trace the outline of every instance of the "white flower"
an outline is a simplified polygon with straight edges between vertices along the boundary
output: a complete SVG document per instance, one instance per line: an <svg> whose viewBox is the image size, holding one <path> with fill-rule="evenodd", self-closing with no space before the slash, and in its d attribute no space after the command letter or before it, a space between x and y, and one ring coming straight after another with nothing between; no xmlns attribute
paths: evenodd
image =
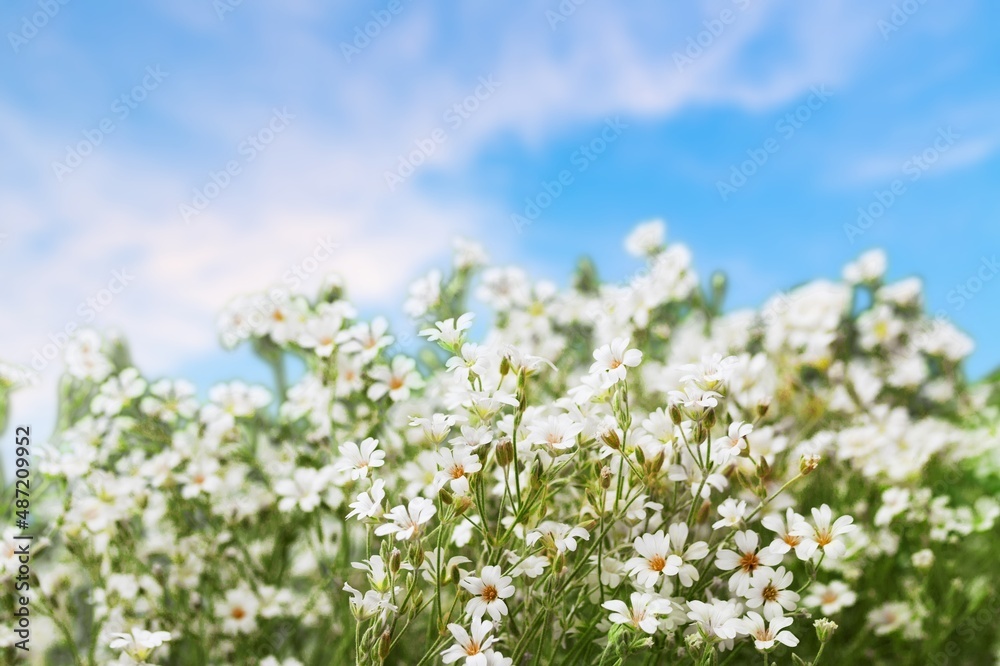
<svg viewBox="0 0 1000 666"><path fill-rule="evenodd" d="M819 607L822 613L827 616L833 615L840 612L844 608L854 606L858 596L842 581L833 581L828 584L816 582L810 587L809 592L802 601L806 607Z"/></svg>
<svg viewBox="0 0 1000 666"><path fill-rule="evenodd" d="M914 620L914 614L912 609L906 602L890 602L881 605L868 613L867 618L868 623L873 629L875 635L882 636L904 628Z"/></svg>
<svg viewBox="0 0 1000 666"><path fill-rule="evenodd" d="M721 503L717 511L722 518L713 524L713 529L718 529L726 527L736 527L742 522L747 512L747 506L746 502L742 500L738 501L732 498L728 498Z"/></svg>
<svg viewBox="0 0 1000 666"><path fill-rule="evenodd" d="M766 529L776 533L776 538L769 544L769 549L782 555L795 548L797 558L803 560L808 559L807 548L803 546L804 538L795 534L808 525L804 517L795 512L792 508L787 508L785 520L779 515L769 515L764 517L761 522Z"/></svg>
<svg viewBox="0 0 1000 666"><path fill-rule="evenodd" d="M421 568L422 577L429 583L434 585L440 576L443 584L450 583L452 575L457 572L460 578L469 573L459 567L472 562L469 558L462 556L453 556L445 560L445 549L434 548L426 552Z"/></svg>
<svg viewBox="0 0 1000 666"><path fill-rule="evenodd" d="M928 569L933 565L935 558L933 551L925 548L914 553L911 557L911 561L914 566L919 569Z"/></svg>
<svg viewBox="0 0 1000 666"><path fill-rule="evenodd" d="M507 557L512 566L509 573L512 577L518 577L523 575L529 578L536 578L540 576L544 573L544 569L549 565L549 558L537 555L531 555L521 558L514 552L508 550Z"/></svg>
<svg viewBox="0 0 1000 666"><path fill-rule="evenodd" d="M469 450L473 450L489 444L493 441L493 434L488 426L481 426L475 427L462 424L459 435L449 440L454 448L465 448Z"/></svg>
<svg viewBox="0 0 1000 666"><path fill-rule="evenodd" d="M383 511L382 502L385 498L384 483L383 479L378 479L373 482L372 486L368 491L362 492L357 496L356 501L349 505L352 511L347 514L347 518L356 517L360 520L371 519L376 519L381 517Z"/></svg>
<svg viewBox="0 0 1000 666"><path fill-rule="evenodd" d="M670 601L647 593L633 592L630 596L631 607L619 600L610 600L601 605L611 612L610 621L615 624L628 624L648 634L655 634L659 624L659 616L669 614L674 610Z"/></svg>
<svg viewBox="0 0 1000 666"><path fill-rule="evenodd" d="M586 529L579 527L571 527L570 525L553 521L543 521L536 528L525 535L525 541L527 545L531 546L541 539L555 547L558 552L575 551L577 547L576 539L589 540L590 536Z"/></svg>
<svg viewBox="0 0 1000 666"><path fill-rule="evenodd" d="M102 350L102 340L99 334L91 329L84 329L77 332L67 345L65 359L68 373L74 377L99 382L103 381L114 370L114 366Z"/></svg>
<svg viewBox="0 0 1000 666"><path fill-rule="evenodd" d="M523 270L517 267L497 268L486 269L482 276L482 282L476 293L477 298L485 302L497 311L505 311L516 305L526 305L530 298L530 284Z"/></svg>
<svg viewBox="0 0 1000 666"><path fill-rule="evenodd" d="M189 500L203 493L212 495L222 487L223 480L219 474L221 467L219 462L216 458L209 456L200 456L188 462L184 473L178 475L178 479L183 485L181 496Z"/></svg>
<svg viewBox="0 0 1000 666"><path fill-rule="evenodd" d="M143 394L146 388L146 381L140 377L138 370L134 368L126 368L120 374L105 381L101 386L98 394L91 402L91 409L93 413L99 415L114 416L118 414L135 398Z"/></svg>
<svg viewBox="0 0 1000 666"><path fill-rule="evenodd" d="M736 569L729 581L729 589L742 597L747 593L754 575L760 567L778 565L782 559L781 555L767 548L758 550L759 538L755 532L749 531L739 531L735 533L736 551L725 549L717 551L716 567L727 571Z"/></svg>
<svg viewBox="0 0 1000 666"><path fill-rule="evenodd" d="M686 616L695 623L700 631L710 638L721 640L730 640L735 638L742 625L739 617L742 611L740 604L730 600L717 600L710 603L694 600L688 602L689 611Z"/></svg>
<svg viewBox="0 0 1000 666"><path fill-rule="evenodd" d="M271 400L271 394L265 388L258 386L249 386L239 381L235 381L225 384L219 384L212 387L209 391L209 400L222 411L235 417L246 417L251 416L258 410L269 404Z"/></svg>
<svg viewBox="0 0 1000 666"><path fill-rule="evenodd" d="M246 585L227 591L223 600L216 605L215 614L222 622L223 632L231 635L251 632L256 629L256 620L259 608L259 601L255 594Z"/></svg>
<svg viewBox="0 0 1000 666"><path fill-rule="evenodd" d="M884 491L882 495L882 505L876 513L873 521L876 526L884 526L890 524L893 518L907 509L910 504L911 494L908 489L892 487Z"/></svg>
<svg viewBox="0 0 1000 666"><path fill-rule="evenodd" d="M410 427L421 427L426 439L435 444L439 444L444 440L451 428L456 424L457 420L454 415L447 415L439 413L435 413L431 418L419 417L412 417L409 422Z"/></svg>
<svg viewBox="0 0 1000 666"><path fill-rule="evenodd" d="M355 325L346 331L342 331L338 336L337 341L340 345L343 352L349 354L357 354L363 363L368 363L378 355L381 350L392 344L394 340L393 336L387 334L388 322L384 317L376 317L370 324L362 322Z"/></svg>
<svg viewBox="0 0 1000 666"><path fill-rule="evenodd" d="M722 464L748 450L749 445L746 438L753 430L753 425L738 420L729 425L727 436L720 438L712 442L712 461L717 464Z"/></svg>
<svg viewBox="0 0 1000 666"><path fill-rule="evenodd" d="M684 563L681 557L671 553L671 546L666 534L661 530L653 534L645 534L636 538L632 546L639 555L628 560L626 566L635 578L638 585L645 588L651 588L657 583L661 574L665 576L672 576L677 574Z"/></svg>
<svg viewBox="0 0 1000 666"><path fill-rule="evenodd" d="M469 491L469 475L480 471L482 467L479 457L464 447L458 447L454 449L443 448L436 454L440 469L435 478L435 484L439 490L447 484L456 495L466 495Z"/></svg>
<svg viewBox="0 0 1000 666"><path fill-rule="evenodd" d="M438 269L432 269L426 276L412 283L409 289L409 297L404 304L403 308L406 313L415 319L423 316L440 301L442 274Z"/></svg>
<svg viewBox="0 0 1000 666"><path fill-rule="evenodd" d="M454 265L457 270L466 270L485 265L488 261L487 255L481 244L462 238L457 238L453 240L454 256Z"/></svg>
<svg viewBox="0 0 1000 666"><path fill-rule="evenodd" d="M127 655L140 663L146 661L155 649L171 639L171 632L157 631L153 632L139 628L134 628L128 633L113 633L109 648L123 650Z"/></svg>
<svg viewBox="0 0 1000 666"><path fill-rule="evenodd" d="M662 220L654 219L637 225L634 229L626 238L624 244L629 254L638 257L651 256L663 249L665 237L665 225Z"/></svg>
<svg viewBox="0 0 1000 666"><path fill-rule="evenodd" d="M674 523L668 528L669 542L673 554L681 558L684 563L679 566L678 579L684 587L691 587L699 578L699 571L690 562L701 560L708 555L709 551L707 543L703 541L697 541L688 546L686 544L689 533L688 526L684 523Z"/></svg>
<svg viewBox="0 0 1000 666"><path fill-rule="evenodd" d="M707 392L715 392L725 386L739 365L739 358L732 356L724 356L718 352L709 356L705 356L697 363L683 365L680 369L685 373L680 378L681 383L686 384L690 383L692 388Z"/></svg>
<svg viewBox="0 0 1000 666"><path fill-rule="evenodd" d="M887 264L885 252L877 248L864 253L855 261L844 267L843 274L844 280L852 284L874 283L880 280L884 275Z"/></svg>
<svg viewBox="0 0 1000 666"><path fill-rule="evenodd" d="M367 476L370 468L380 467L384 464L385 452L378 449L379 441L370 437L362 441L360 446L353 442L346 442L339 447L339 451L343 459L335 468L339 471L350 471L352 479L356 480Z"/></svg>
<svg viewBox="0 0 1000 666"><path fill-rule="evenodd" d="M349 601L352 613L357 621L361 622L382 614L399 610L392 602L391 593L381 593L369 589L363 596L360 591L345 583L343 589L352 595Z"/></svg>
<svg viewBox="0 0 1000 666"><path fill-rule="evenodd" d="M480 577L467 576L459 584L474 596L466 604L466 613L475 619L482 618L487 612L494 621L499 621L502 616L507 614L508 610L504 599L511 597L515 592L511 577L503 575L499 566L487 566L482 569Z"/></svg>
<svg viewBox="0 0 1000 666"><path fill-rule="evenodd" d="M794 534L803 538L802 548L806 559L812 558L818 550L822 551L826 556L832 559L839 559L846 550L846 546L839 537L856 529L851 516L841 516L834 522L831 508L824 503L821 507L812 509L812 514L815 526L811 526L807 523L796 528Z"/></svg>
<svg viewBox="0 0 1000 666"><path fill-rule="evenodd" d="M449 647L441 653L442 661L447 664L453 663L460 659L465 658L464 666L489 666L490 662L485 653L495 641L494 637L487 635L493 630L493 625L490 621L473 618L471 627L472 631L471 635L460 625L451 622L448 627L457 644Z"/></svg>
<svg viewBox="0 0 1000 666"><path fill-rule="evenodd" d="M786 571L784 567L779 567L775 570L768 567L760 567L752 577L750 587L746 594L746 604L748 608L762 608L764 619L771 619L778 616L783 615L784 611L793 611L800 597L796 592L786 589L792 584L793 578L791 572Z"/></svg>
<svg viewBox="0 0 1000 666"><path fill-rule="evenodd" d="M328 482L327 476L315 468L302 467L295 470L292 478L277 481L274 487L275 493L282 498L277 505L281 512L289 512L297 506L303 511L308 513L314 510L321 502L320 494L326 489Z"/></svg>
<svg viewBox="0 0 1000 666"><path fill-rule="evenodd" d="M447 359L446 368L453 373L463 382L468 381L471 376L483 377L490 370L490 360L486 349L474 343L467 342L462 344L456 355Z"/></svg>
<svg viewBox="0 0 1000 666"><path fill-rule="evenodd" d="M761 651L769 651L774 647L776 642L791 647L798 645L798 639L790 632L784 629L792 624L793 620L791 617L778 616L771 619L766 625L764 617L755 612L749 611L744 619L740 620L739 632L752 637L756 648Z"/></svg>
<svg viewBox="0 0 1000 666"><path fill-rule="evenodd" d="M528 425L528 436L524 442L528 443L549 446L557 450L567 450L576 444L575 437L583 431L583 425L575 422L568 414L553 415Z"/></svg>
<svg viewBox="0 0 1000 666"><path fill-rule="evenodd" d="M442 321L438 321L434 323L435 328L427 328L420 331L419 336L426 337L429 342L440 341L445 346L449 348L457 348L462 339L462 334L471 328L474 316L473 313L466 313L455 319L453 318Z"/></svg>
<svg viewBox="0 0 1000 666"><path fill-rule="evenodd" d="M388 590L390 581L388 568L383 558L379 555L373 555L368 559L361 562L352 562L352 567L367 572L369 581L374 589L379 592L385 592ZM410 567L412 570L412 566L405 565Z"/></svg>
<svg viewBox="0 0 1000 666"><path fill-rule="evenodd" d="M160 380L150 386L150 395L142 399L139 407L144 414L171 424L176 423L178 417L189 419L197 413L198 402L195 398L195 387L189 382L182 380L173 381L167 380Z"/></svg>
<svg viewBox="0 0 1000 666"><path fill-rule="evenodd" d="M298 343L304 348L313 349L319 358L329 358L335 350L341 333L345 318L353 317L355 313L351 307L342 301L335 303L324 303L317 307L317 316L308 320L298 337Z"/></svg>
<svg viewBox="0 0 1000 666"><path fill-rule="evenodd" d="M625 337L617 337L609 344L601 347L594 351L593 356L595 360L590 369L590 374L596 374L602 378L602 383L605 388L609 387L625 379L628 367L635 367L639 365L642 359L642 352L636 349L628 349L629 339Z"/></svg>
<svg viewBox="0 0 1000 666"><path fill-rule="evenodd" d="M423 380L417 370L415 361L409 357L398 355L392 359L391 366L380 365L373 368L368 373L373 381L367 392L368 398L374 402L388 394L393 403L409 399L411 390L421 388L423 384Z"/></svg>
<svg viewBox="0 0 1000 666"><path fill-rule="evenodd" d="M408 506L399 505L390 510L386 517L392 522L376 527L375 534L379 536L394 534L397 540L405 540L413 538L420 530L420 526L430 521L436 513L436 508L433 501L422 497L415 497L409 501Z"/></svg>

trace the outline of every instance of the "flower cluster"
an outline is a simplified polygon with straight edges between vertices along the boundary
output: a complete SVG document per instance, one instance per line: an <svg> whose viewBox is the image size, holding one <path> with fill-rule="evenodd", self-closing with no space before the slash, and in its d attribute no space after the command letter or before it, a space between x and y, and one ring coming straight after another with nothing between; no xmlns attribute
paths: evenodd
<svg viewBox="0 0 1000 666"><path fill-rule="evenodd" d="M625 242L645 266L623 284L601 283L591 262L582 260L569 288L533 281L518 267L489 267L482 247L461 240L450 272L433 271L414 285L405 306L420 335L397 340L384 317L363 322L334 277L313 297L276 290L235 301L219 320L223 345L248 344L275 372L269 388L235 381L212 387L203 400L186 381L146 377L132 366L124 342L83 331L68 347L58 432L39 458L47 487L37 500L48 525L39 546L33 602L52 631L34 632L52 663L412 664L757 663L817 663L829 649L842 664L863 660L928 663L937 653L985 664L997 650L996 601L998 414L995 383L970 384L961 370L972 341L945 321L926 318L918 280L887 283L885 256L872 251L845 269L842 281L815 281L772 298L760 311L724 311L725 276L700 280L687 247L667 242L663 223L643 223ZM0 582L16 572L10 529L0 543ZM493 311L493 324L477 334L471 302L473 297ZM0 624L0 651L13 656L13 626Z"/></svg>

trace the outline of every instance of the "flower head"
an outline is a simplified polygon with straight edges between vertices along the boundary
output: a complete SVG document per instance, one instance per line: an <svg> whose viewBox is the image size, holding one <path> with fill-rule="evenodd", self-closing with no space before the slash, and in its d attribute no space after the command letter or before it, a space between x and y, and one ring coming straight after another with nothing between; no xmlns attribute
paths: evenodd
<svg viewBox="0 0 1000 666"><path fill-rule="evenodd" d="M409 501L407 506L400 505L391 509L387 516L391 522L376 527L375 534L379 536L394 534L397 540L406 540L411 539L418 534L422 526L431 520L437 511L433 501L422 497L415 497Z"/></svg>
<svg viewBox="0 0 1000 666"><path fill-rule="evenodd" d="M602 380L603 387L607 388L625 379L628 367L637 367L642 360L642 352L636 349L628 349L629 339L624 337L617 337L609 344L601 347L594 351L593 356L595 360L590 369L590 373L598 375Z"/></svg>
<svg viewBox="0 0 1000 666"><path fill-rule="evenodd" d="M508 610L504 600L512 596L515 592L511 577L502 575L500 567L496 566L487 566L482 569L480 577L468 576L460 582L461 586L473 595L466 605L466 612L475 619L482 618L487 612L494 621L499 621L502 616L507 614Z"/></svg>
<svg viewBox="0 0 1000 666"><path fill-rule="evenodd" d="M630 606L619 600L609 600L601 606L611 612L610 621L615 624L628 624L648 634L655 634L659 623L659 616L671 613L673 609L671 602L667 599L661 598L648 593L634 592L630 595Z"/></svg>

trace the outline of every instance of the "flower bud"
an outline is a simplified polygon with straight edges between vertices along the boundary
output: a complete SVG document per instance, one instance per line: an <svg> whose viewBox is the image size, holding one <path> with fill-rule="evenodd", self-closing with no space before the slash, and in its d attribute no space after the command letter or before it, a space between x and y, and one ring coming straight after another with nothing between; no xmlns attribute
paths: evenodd
<svg viewBox="0 0 1000 666"><path fill-rule="evenodd" d="M401 551L397 548L393 548L390 554L389 561L389 567L390 571L394 574L400 570L401 564Z"/></svg>
<svg viewBox="0 0 1000 666"><path fill-rule="evenodd" d="M389 654L392 641L392 635L389 629L386 629L381 635L379 641L379 647L378 651L379 659L384 662Z"/></svg>
<svg viewBox="0 0 1000 666"><path fill-rule="evenodd" d="M509 373L510 369L510 362L509 357L505 355L501 359L499 371L500 371L501 378L505 377Z"/></svg>
<svg viewBox="0 0 1000 666"><path fill-rule="evenodd" d="M543 467L541 461L536 458L531 470L530 481L532 488L536 489L542 487Z"/></svg>
<svg viewBox="0 0 1000 666"><path fill-rule="evenodd" d="M704 643L704 639L700 633L692 633L685 636L685 642L689 649L693 651L699 651Z"/></svg>
<svg viewBox="0 0 1000 666"><path fill-rule="evenodd" d="M679 425L682 421L682 416L681 411L679 406L675 404L671 404L668 408L668 412L671 420L674 425Z"/></svg>
<svg viewBox="0 0 1000 666"><path fill-rule="evenodd" d="M425 555L422 547L418 541L411 543L409 556L409 560L415 568L419 568L423 564Z"/></svg>
<svg viewBox="0 0 1000 666"><path fill-rule="evenodd" d="M766 397L759 400L756 406L756 413L758 418L763 418L768 412L770 407L771 401L771 397Z"/></svg>
<svg viewBox="0 0 1000 666"><path fill-rule="evenodd" d="M459 516L464 514L472 505L472 499L466 495L458 497L454 504L455 515Z"/></svg>
<svg viewBox="0 0 1000 666"><path fill-rule="evenodd" d="M709 429L713 428L717 422L717 417L716 410L713 408L706 410L703 421L706 428Z"/></svg>
<svg viewBox="0 0 1000 666"><path fill-rule="evenodd" d="M813 454L811 455L804 455L801 457L799 466L800 472L803 476L810 474L817 468L820 462L821 458L818 454Z"/></svg>
<svg viewBox="0 0 1000 666"><path fill-rule="evenodd" d="M453 502L453 494L446 486L442 486L438 493L440 500L446 505L451 505Z"/></svg>
<svg viewBox="0 0 1000 666"><path fill-rule="evenodd" d="M814 625L818 638L821 643L828 642L838 628L838 625L833 621L825 617L815 620Z"/></svg>
<svg viewBox="0 0 1000 666"><path fill-rule="evenodd" d="M770 468L769 464L764 456L761 456L758 461L756 470L758 478L765 479L770 475Z"/></svg>
<svg viewBox="0 0 1000 666"><path fill-rule="evenodd" d="M647 470L651 473L655 473L662 469L663 465L665 461L665 450L661 450L657 455L657 456L650 461L648 461Z"/></svg>
<svg viewBox="0 0 1000 666"><path fill-rule="evenodd" d="M510 465L513 460L514 454L514 448L511 439L505 436L500 439L496 447L496 460L501 467L506 468Z"/></svg>
<svg viewBox="0 0 1000 666"><path fill-rule="evenodd" d="M600 484L603 489L607 490L611 486L612 478L612 472L609 466L603 466L600 472Z"/></svg>
<svg viewBox="0 0 1000 666"><path fill-rule="evenodd" d="M609 428L600 435L602 441L611 448L615 450L621 450L621 441L615 428Z"/></svg>
<svg viewBox="0 0 1000 666"><path fill-rule="evenodd" d="M692 433L693 443L699 444L703 442L707 439L707 431L705 427L704 422L700 421L700 422L695 423Z"/></svg>

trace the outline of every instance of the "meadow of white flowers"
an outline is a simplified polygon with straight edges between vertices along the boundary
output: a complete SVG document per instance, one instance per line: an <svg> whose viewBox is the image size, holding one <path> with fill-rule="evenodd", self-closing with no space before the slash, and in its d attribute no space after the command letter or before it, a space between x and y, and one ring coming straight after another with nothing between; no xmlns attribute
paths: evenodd
<svg viewBox="0 0 1000 666"><path fill-rule="evenodd" d="M998 383L969 383L961 367L973 343L946 321L924 315L919 280L885 283L885 256L875 250L844 269L843 281L814 281L775 297L759 311L724 312L725 277L699 278L684 245L666 242L663 224L651 221L631 232L625 246L646 265L624 284L601 283L592 264L582 261L567 290L533 280L516 267L489 267L482 247L458 241L450 270L432 272L413 285L405 308L421 337L390 331L385 318L362 322L334 278L313 297L276 290L235 301L219 321L223 345L249 344L276 372L270 388L235 382L214 386L202 402L187 381L147 377L132 366L124 341L84 331L68 347L57 434L36 455L35 526L32 658L49 664L466 664L473 666L536 664L988 664L996 660L1000 621ZM0 541L0 656L14 664L13 606L13 527ZM16 386L8 368L0 381L0 404Z"/></svg>

